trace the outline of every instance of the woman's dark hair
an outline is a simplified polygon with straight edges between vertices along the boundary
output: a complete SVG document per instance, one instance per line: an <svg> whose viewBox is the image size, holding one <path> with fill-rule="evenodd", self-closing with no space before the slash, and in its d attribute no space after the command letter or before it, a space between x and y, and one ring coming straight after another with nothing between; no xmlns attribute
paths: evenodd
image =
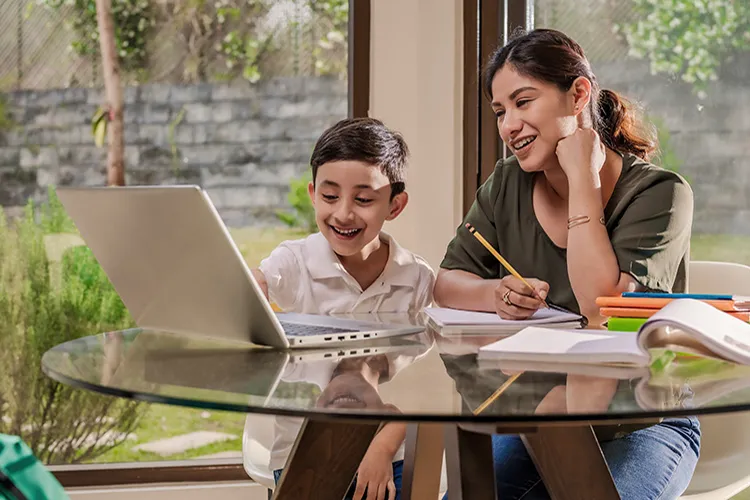
<svg viewBox="0 0 750 500"><path fill-rule="evenodd" d="M654 127L645 123L641 118L637 108L629 101L612 90L601 89L582 48L573 40L561 32L549 29L536 29L529 32L518 31L507 44L494 52L484 70L484 90L487 97L492 99L492 82L496 73L508 62L519 74L556 85L561 91L568 91L577 77L585 77L592 83L590 112L594 129L599 135L606 146L621 153L630 153L648 161L658 148L658 143Z"/></svg>

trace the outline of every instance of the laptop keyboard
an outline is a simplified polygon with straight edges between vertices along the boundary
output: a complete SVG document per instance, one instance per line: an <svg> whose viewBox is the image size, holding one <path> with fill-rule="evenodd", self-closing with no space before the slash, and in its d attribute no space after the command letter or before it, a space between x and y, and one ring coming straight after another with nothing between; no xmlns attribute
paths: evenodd
<svg viewBox="0 0 750 500"><path fill-rule="evenodd" d="M345 329L320 325L312 325L296 323L292 323L281 321L281 325L287 336L305 336L330 334L349 333L354 333L355 331L351 329Z"/></svg>

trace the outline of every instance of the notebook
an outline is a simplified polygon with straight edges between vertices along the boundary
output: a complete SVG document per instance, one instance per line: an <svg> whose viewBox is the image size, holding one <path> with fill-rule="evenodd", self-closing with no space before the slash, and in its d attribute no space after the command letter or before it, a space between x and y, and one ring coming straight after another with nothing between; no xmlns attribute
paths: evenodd
<svg viewBox="0 0 750 500"><path fill-rule="evenodd" d="M740 364L750 364L750 325L721 311L702 301L686 298L674 300L652 316L636 332L622 332L603 330L554 330L540 326L530 326L509 337L480 348L478 357L487 359L544 362L603 364L648 366L652 358L652 349L668 350L722 359Z"/></svg>
<svg viewBox="0 0 750 500"><path fill-rule="evenodd" d="M530 325L544 325L551 328L579 328L585 325L585 319L580 315L557 308L551 308L539 309L531 318L524 320L504 320L494 313L479 312L445 308L434 307L424 309L431 323L438 329L441 334L456 334L465 333L470 334L485 333L490 334L494 333L513 332Z"/></svg>

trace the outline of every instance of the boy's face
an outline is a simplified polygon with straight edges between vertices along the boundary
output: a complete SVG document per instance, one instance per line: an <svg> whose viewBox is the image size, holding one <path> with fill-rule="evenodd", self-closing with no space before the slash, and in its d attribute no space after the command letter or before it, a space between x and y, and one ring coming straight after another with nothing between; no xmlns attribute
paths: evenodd
<svg viewBox="0 0 750 500"><path fill-rule="evenodd" d="M351 256L357 254L369 243L378 237L385 221L393 219L401 213L408 201L407 193L400 193L391 199L391 187L388 178L378 167L357 161L338 161L324 164L318 168L315 183L309 185L309 193L315 209L317 225L332 247L335 253L341 256Z"/></svg>

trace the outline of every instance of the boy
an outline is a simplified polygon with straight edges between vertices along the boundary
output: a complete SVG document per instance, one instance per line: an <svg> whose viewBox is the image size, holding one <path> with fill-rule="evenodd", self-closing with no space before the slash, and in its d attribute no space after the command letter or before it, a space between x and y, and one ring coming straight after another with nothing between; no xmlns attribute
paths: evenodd
<svg viewBox="0 0 750 500"><path fill-rule="evenodd" d="M311 155L312 181L307 188L315 210L316 221L320 231L304 239L282 243L252 273L268 298L286 312L320 314L417 311L431 303L435 274L422 258L399 246L381 227L386 221L395 219L406 207L408 198L405 188L405 174L408 149L402 137L373 118L344 119L325 131L318 140ZM385 426L373 440L358 470L357 494L364 490L390 490L394 482L394 469L400 471L406 425L393 423ZM271 456L271 470L279 470L283 463L279 447L277 434Z"/></svg>

